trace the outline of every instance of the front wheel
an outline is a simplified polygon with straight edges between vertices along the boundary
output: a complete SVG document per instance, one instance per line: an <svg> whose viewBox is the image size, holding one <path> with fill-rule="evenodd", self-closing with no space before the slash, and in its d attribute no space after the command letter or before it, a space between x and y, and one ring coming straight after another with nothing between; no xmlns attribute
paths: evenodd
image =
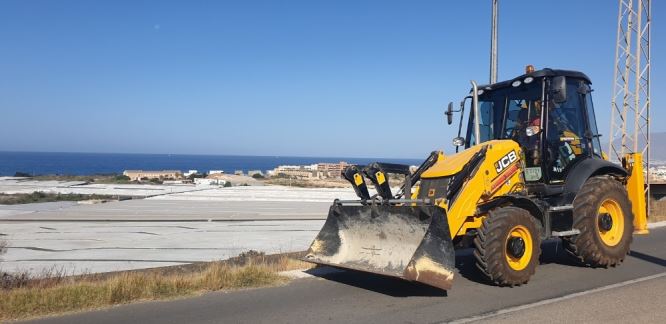
<svg viewBox="0 0 666 324"><path fill-rule="evenodd" d="M624 186L619 182L606 176L599 176L588 179L574 199L573 222L573 227L579 230L580 234L564 239L565 248L572 254L578 258L583 264L594 267L602 267L615 266L623 261L630 248L633 230L633 216L631 204Z"/></svg>
<svg viewBox="0 0 666 324"><path fill-rule="evenodd" d="M526 210L516 207L509 206L491 210L483 222L474 241L475 245L474 255L476 259L476 265L489 280L498 286L513 286L527 283L535 272L541 251L540 247L541 241L539 227L533 216Z"/></svg>

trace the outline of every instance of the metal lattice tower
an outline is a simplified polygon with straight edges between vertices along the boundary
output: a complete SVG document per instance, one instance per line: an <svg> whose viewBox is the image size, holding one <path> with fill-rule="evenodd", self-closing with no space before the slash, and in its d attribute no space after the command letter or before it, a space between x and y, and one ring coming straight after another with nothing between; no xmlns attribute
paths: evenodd
<svg viewBox="0 0 666 324"><path fill-rule="evenodd" d="M619 0L619 5L616 50L614 64L613 92L611 102L611 121L609 147L610 160L618 161L627 153L643 153L644 170L649 174L650 148L650 79L651 1L647 0ZM647 188L649 189L649 175L646 179Z"/></svg>

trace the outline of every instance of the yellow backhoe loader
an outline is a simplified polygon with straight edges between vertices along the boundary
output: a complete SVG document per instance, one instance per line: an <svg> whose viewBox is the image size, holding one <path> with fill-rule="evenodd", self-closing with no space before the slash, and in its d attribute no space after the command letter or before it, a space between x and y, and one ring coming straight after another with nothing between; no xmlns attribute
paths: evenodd
<svg viewBox="0 0 666 324"><path fill-rule="evenodd" d="M418 169L412 170L406 165L375 163L365 166L350 166L341 175L350 182L360 199L349 201L336 200L330 208L327 220L304 258L310 262L398 277L445 289L450 289L454 277L455 249L473 246L477 266L490 283L502 286L513 286L527 283L537 267L543 239L560 237L566 249L583 264L594 267L615 266L622 262L629 251L633 233L647 234L647 219L641 154L625 155L621 165L608 161L601 148L591 96L590 79L581 72L551 69L535 70L528 65L527 73L511 80L478 87L472 80L472 90L456 110L450 103L446 112L448 123L452 123L454 113L460 113L458 136L453 140L457 154L448 155L435 151ZM390 173L403 175L406 181L394 194L388 180ZM465 135L461 137L465 112L468 116ZM367 184L371 182L377 193L371 196Z"/></svg>

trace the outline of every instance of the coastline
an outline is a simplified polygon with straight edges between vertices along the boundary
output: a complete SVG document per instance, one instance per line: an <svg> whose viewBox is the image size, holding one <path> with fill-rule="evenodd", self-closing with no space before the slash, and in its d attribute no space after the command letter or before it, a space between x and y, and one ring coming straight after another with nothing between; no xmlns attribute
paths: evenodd
<svg viewBox="0 0 666 324"><path fill-rule="evenodd" d="M196 169L201 171L220 170L233 174L237 169L246 172L253 170L269 171L280 165L309 165L317 163L337 163L341 161L346 161L353 164L366 164L377 161L415 165L420 164L427 156L416 158L328 157L270 156L216 155L158 154L114 153L69 153L47 152L14 152L0 151L0 176L12 176L17 172L21 172L31 175L38 175L53 174L79 176L121 174L126 170L183 170Z"/></svg>

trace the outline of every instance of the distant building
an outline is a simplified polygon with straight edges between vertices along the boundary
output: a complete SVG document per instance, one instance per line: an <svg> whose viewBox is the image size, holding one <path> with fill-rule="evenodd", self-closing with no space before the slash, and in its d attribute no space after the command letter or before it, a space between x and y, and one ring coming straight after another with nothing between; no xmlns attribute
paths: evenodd
<svg viewBox="0 0 666 324"><path fill-rule="evenodd" d="M226 182L226 180L219 179L207 177L208 178L195 178L194 181L195 185L218 185L223 186Z"/></svg>
<svg viewBox="0 0 666 324"><path fill-rule="evenodd" d="M344 161L337 163L317 163L317 171L323 174L324 177L335 178L340 178L342 171L350 164Z"/></svg>
<svg viewBox="0 0 666 324"><path fill-rule="evenodd" d="M161 183L166 185L168 184L172 185L181 184L191 184L192 182L192 180L188 179L181 179L177 180L165 180Z"/></svg>
<svg viewBox="0 0 666 324"><path fill-rule="evenodd" d="M210 175L217 174L224 174L224 171L222 170L210 170L208 174Z"/></svg>
<svg viewBox="0 0 666 324"><path fill-rule="evenodd" d="M242 170L235 170L234 173L235 175L244 176L244 171Z"/></svg>
<svg viewBox="0 0 666 324"><path fill-rule="evenodd" d="M307 179L320 178L320 174L317 170L316 165L304 166L286 165L278 166L269 173L273 176L293 178L302 179Z"/></svg>
<svg viewBox="0 0 666 324"><path fill-rule="evenodd" d="M198 174L198 170L189 170L189 171L184 173L183 175L186 177L191 177L189 176L194 175Z"/></svg>
<svg viewBox="0 0 666 324"><path fill-rule="evenodd" d="M281 165L275 168L273 171L280 171L295 170L299 170L316 171L317 169L317 164L314 164L310 165Z"/></svg>
<svg viewBox="0 0 666 324"><path fill-rule="evenodd" d="M344 161L337 163L321 163L301 166L297 165L281 165L268 172L271 176L285 176L293 178L308 179L336 178L340 178L343 170L351 164Z"/></svg>
<svg viewBox="0 0 666 324"><path fill-rule="evenodd" d="M662 166L658 166L656 167L652 167L649 169L650 173L650 180L653 181L661 182L666 181L666 167ZM646 173L645 169L643 173Z"/></svg>
<svg viewBox="0 0 666 324"><path fill-rule="evenodd" d="M143 179L179 179L183 177L183 174L178 170L166 170L158 171L136 170L125 170L122 174L128 177L132 180L135 181Z"/></svg>

